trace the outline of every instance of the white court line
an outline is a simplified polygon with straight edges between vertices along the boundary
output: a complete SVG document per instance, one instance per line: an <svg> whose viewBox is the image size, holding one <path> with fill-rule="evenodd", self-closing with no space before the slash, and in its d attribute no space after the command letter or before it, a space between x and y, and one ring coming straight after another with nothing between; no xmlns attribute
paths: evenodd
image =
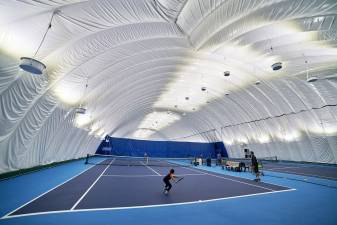
<svg viewBox="0 0 337 225"><path fill-rule="evenodd" d="M72 207L70 210L74 210L74 209L87 194L98 181L105 172L110 166L113 162L115 160L112 160L106 167L103 171L98 177L87 190L78 200Z"/></svg>
<svg viewBox="0 0 337 225"><path fill-rule="evenodd" d="M140 161L142 164L152 171L158 175L162 176L161 175L160 173L156 171L152 168L149 166L145 164L141 161Z"/></svg>
<svg viewBox="0 0 337 225"><path fill-rule="evenodd" d="M79 176L90 169L94 167L96 165L93 165L91 166L80 173L72 177L56 186L46 191L24 204L19 207L4 215L1 219L8 217L9 215L20 209L29 204L37 199L50 192L62 185ZM101 162L104 161L103 159Z"/></svg>
<svg viewBox="0 0 337 225"><path fill-rule="evenodd" d="M111 175L107 174L109 175L101 175L104 177L128 177L132 178L137 177L162 177L166 175ZM198 175L200 176L204 176L207 174L179 174L179 176L194 176Z"/></svg>
<svg viewBox="0 0 337 225"><path fill-rule="evenodd" d="M146 208L163 207L180 205L195 204L202 204L202 203L218 201L223 200L240 198L254 196L264 195L277 193L293 191L297 189L288 189L286 190L274 191L259 193L243 195L237 196L220 198L204 200L177 203L165 204L152 205L138 206L123 207L105 208L82 209L71 210L67 210L53 211L34 213L15 215L0 219L9 219L13 218L30 216L39 215L51 214L64 213L88 212L93 211L97 211L118 210L131 209Z"/></svg>
<svg viewBox="0 0 337 225"><path fill-rule="evenodd" d="M142 177L159 177L162 175L156 175L158 174L154 175L155 174L147 175L112 175L109 174L105 175L101 175L104 177L127 177L131 178Z"/></svg>

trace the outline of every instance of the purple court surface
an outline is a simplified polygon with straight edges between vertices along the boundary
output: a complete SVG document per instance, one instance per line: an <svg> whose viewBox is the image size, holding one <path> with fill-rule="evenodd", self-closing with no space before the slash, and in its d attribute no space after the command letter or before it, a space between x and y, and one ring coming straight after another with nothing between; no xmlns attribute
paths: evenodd
<svg viewBox="0 0 337 225"><path fill-rule="evenodd" d="M290 163L285 163L281 162L279 163L273 163L265 164L264 167L265 170L270 171L285 173L300 175L315 177L320 178L333 180L337 180L337 166L329 165L308 164Z"/></svg>
<svg viewBox="0 0 337 225"><path fill-rule="evenodd" d="M172 164L167 163L167 166L119 166L117 162L111 159L107 159L100 165L95 165L82 173L46 192L16 209L6 215L6 217L16 217L63 212L90 211L106 209L137 208L142 208L176 204L176 205L219 200L229 198L236 198L255 195L271 194L279 192L289 191L294 190L287 187L261 182L256 182L252 180L233 176L200 170L195 167L187 167L174 165L175 175L184 177L183 181L176 183L173 182L173 187L168 195L163 195L164 184L162 180L172 166Z"/></svg>
<svg viewBox="0 0 337 225"><path fill-rule="evenodd" d="M293 162L281 161L265 161L261 160L263 166L261 170L263 171L276 172L304 176L313 177L337 181L337 165L310 163ZM239 160L241 159L236 159L233 161L240 161L244 162L248 165L252 164L251 163L250 160L245 159Z"/></svg>

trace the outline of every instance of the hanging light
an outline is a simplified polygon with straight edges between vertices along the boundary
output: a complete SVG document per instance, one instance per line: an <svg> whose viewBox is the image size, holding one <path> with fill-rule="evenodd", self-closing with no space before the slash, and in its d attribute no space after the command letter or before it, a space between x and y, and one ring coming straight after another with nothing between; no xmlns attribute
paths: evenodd
<svg viewBox="0 0 337 225"><path fill-rule="evenodd" d="M317 81L318 79L318 77L314 76L309 77L308 61L307 58L306 60L305 58L306 69L306 78L307 82L311 83ZM304 54L302 55L305 57Z"/></svg>
<svg viewBox="0 0 337 225"><path fill-rule="evenodd" d="M308 83L313 82L314 82L318 80L318 78L314 76L312 77L307 78L307 82L310 82Z"/></svg>
<svg viewBox="0 0 337 225"><path fill-rule="evenodd" d="M86 127L90 122L92 119L92 115L91 117L90 113L87 113L87 109L83 106L82 107L84 97L85 97L88 86L88 77L86 77L86 83L81 102L79 107L75 108L76 115L75 124L76 127L87 129L89 127Z"/></svg>
<svg viewBox="0 0 337 225"><path fill-rule="evenodd" d="M282 67L282 62L275 62L277 63L273 63L271 66L272 70L275 71L280 70ZM271 45L270 49L270 53L273 54L273 49L272 44L270 39L270 47Z"/></svg>
<svg viewBox="0 0 337 225"><path fill-rule="evenodd" d="M82 106L83 100L83 99L85 96L88 86L88 77L86 77L86 83L84 91L82 98L82 101L79 107L75 108L75 112L78 114L85 114L86 112L86 108Z"/></svg>
<svg viewBox="0 0 337 225"><path fill-rule="evenodd" d="M282 62L277 62L271 65L271 66L274 71L280 70L282 67Z"/></svg>
<svg viewBox="0 0 337 225"><path fill-rule="evenodd" d="M22 57L20 58L21 62L19 66L21 69L32 74L39 75L40 75L43 73L46 68L46 66L41 62L32 58L26 57Z"/></svg>
<svg viewBox="0 0 337 225"><path fill-rule="evenodd" d="M86 108L80 107L79 107L75 109L76 113L79 114L85 114L86 112Z"/></svg>
<svg viewBox="0 0 337 225"><path fill-rule="evenodd" d="M53 11L48 27L33 57L22 57L20 58L21 62L19 66L21 69L27 72L35 75L39 75L43 74L46 68L46 67L43 63L36 59L34 59L36 56L45 39L48 32L51 27L52 20L55 14L59 12L59 10L57 9Z"/></svg>

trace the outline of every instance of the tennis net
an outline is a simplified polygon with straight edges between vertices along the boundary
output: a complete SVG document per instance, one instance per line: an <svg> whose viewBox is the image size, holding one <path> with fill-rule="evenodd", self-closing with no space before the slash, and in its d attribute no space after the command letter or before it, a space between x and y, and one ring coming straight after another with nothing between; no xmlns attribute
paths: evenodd
<svg viewBox="0 0 337 225"><path fill-rule="evenodd" d="M93 154L88 154L85 161L85 164L103 165L120 166L151 166L174 167L180 167L193 166L192 163L194 159L195 158L171 158L149 157L144 157L122 156L113 155Z"/></svg>

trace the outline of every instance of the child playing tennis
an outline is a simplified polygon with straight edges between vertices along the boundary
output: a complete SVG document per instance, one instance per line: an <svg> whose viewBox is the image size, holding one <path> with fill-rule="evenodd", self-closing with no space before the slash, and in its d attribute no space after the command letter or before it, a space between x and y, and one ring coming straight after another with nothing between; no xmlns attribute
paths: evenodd
<svg viewBox="0 0 337 225"><path fill-rule="evenodd" d="M170 181L172 178L173 182L175 178L177 178L174 174L175 170L174 172L174 169L171 169L167 175L163 178L163 181L165 184L164 194L165 192L166 196L172 187L172 183L171 185Z"/></svg>

